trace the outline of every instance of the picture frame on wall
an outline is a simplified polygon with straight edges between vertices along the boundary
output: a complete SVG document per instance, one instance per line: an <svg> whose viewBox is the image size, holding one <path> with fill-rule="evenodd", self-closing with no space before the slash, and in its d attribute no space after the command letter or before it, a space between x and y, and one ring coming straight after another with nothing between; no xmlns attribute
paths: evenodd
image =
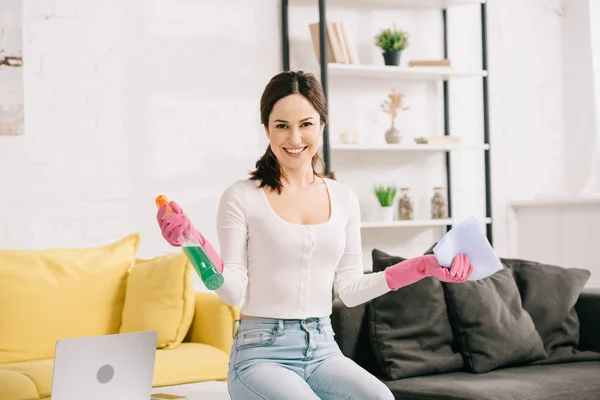
<svg viewBox="0 0 600 400"><path fill-rule="evenodd" d="M24 134L24 86L23 63L22 14L23 0L0 0L0 136L12 136Z"/></svg>

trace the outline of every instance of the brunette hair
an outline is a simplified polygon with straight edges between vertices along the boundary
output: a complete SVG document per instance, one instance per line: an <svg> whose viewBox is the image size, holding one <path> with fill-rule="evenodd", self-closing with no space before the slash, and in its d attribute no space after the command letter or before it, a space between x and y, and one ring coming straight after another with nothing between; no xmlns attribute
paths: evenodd
<svg viewBox="0 0 600 400"><path fill-rule="evenodd" d="M267 85L261 97L260 104L261 123L268 129L269 117L276 102L289 95L296 94L300 94L306 98L313 106L319 114L321 123L327 123L328 113L327 104L322 86L313 74L300 71L285 71L274 76ZM255 164L256 169L250 173L250 179L260 181L260 188L267 186L281 194L282 184L281 180L282 174L281 167L270 145L268 145L266 151ZM324 162L317 152L312 159L312 166L315 176L323 176L316 169L317 163L324 167Z"/></svg>

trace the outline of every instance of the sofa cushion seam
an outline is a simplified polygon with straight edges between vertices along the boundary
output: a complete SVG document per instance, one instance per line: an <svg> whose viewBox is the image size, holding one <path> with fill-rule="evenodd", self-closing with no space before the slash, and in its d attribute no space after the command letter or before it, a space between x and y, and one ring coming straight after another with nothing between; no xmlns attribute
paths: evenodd
<svg viewBox="0 0 600 400"><path fill-rule="evenodd" d="M381 350L380 341L378 338L377 326L376 319L377 321L375 306L378 299L376 298L372 300L370 305L367 310L368 315L369 319L369 331L370 341L376 360L378 366L387 377L392 378L392 374L391 371L392 367L386 362L381 354Z"/></svg>
<svg viewBox="0 0 600 400"><path fill-rule="evenodd" d="M29 379L35 388L36 392L37 392L38 396L41 396L39 387L38 386L36 383L36 382L30 375L25 372L21 371L9 370L3 369L7 371L12 371L20 374ZM51 394L51 390L50 392L49 396Z"/></svg>
<svg viewBox="0 0 600 400"><path fill-rule="evenodd" d="M183 276L183 280L182 303L182 308L179 323L175 331L175 336L172 342L166 345L169 347L169 345L173 345L178 342L183 327L183 323L185 319L187 298L186 300L188 287L187 286L187 280L188 266L192 267L186 255L185 262L185 266ZM194 314L195 312L195 295L194 297ZM186 333L181 340L185 340ZM191 273L191 269L189 272ZM188 328L189 331L189 325Z"/></svg>
<svg viewBox="0 0 600 400"><path fill-rule="evenodd" d="M457 333L459 337L458 347L460 352L463 357L467 358L469 366L470 372L475 372L475 369L473 359L470 348L465 331L462 327L460 321L459 313L456 309L456 305L452 296L444 285L442 285L444 290L447 310L453 317L452 319L456 325L457 329Z"/></svg>

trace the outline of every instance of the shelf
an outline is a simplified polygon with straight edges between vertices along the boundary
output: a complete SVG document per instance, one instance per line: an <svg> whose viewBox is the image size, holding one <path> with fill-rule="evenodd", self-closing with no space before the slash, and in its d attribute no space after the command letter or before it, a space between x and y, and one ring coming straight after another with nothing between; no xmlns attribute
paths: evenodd
<svg viewBox="0 0 600 400"><path fill-rule="evenodd" d="M453 67L413 67L397 66L375 65L343 64L339 63L328 63L328 75L331 77L372 78L381 79L400 79L423 80L447 80L457 78L482 77L487 76L487 71L477 70L463 70Z"/></svg>
<svg viewBox="0 0 600 400"><path fill-rule="evenodd" d="M382 8L405 9L425 9L440 10L457 6L472 5L479 5L485 3L487 0L327 0L327 6L346 7L354 7L367 6L370 8ZM307 0L299 0L300 3L305 2L306 4Z"/></svg>
<svg viewBox="0 0 600 400"><path fill-rule="evenodd" d="M398 228L425 227L434 227L452 225L458 222L454 219L433 219L429 220L398 220L390 222L370 221L366 221L361 223L361 229ZM491 223L491 218L486 218L486 224Z"/></svg>
<svg viewBox="0 0 600 400"><path fill-rule="evenodd" d="M419 227L430 227L452 225L453 221L452 219L433 219L431 220L400 220L388 222L372 221L366 221L361 223L361 228L365 229L388 228L396 228Z"/></svg>
<svg viewBox="0 0 600 400"><path fill-rule="evenodd" d="M489 144L421 144L411 143L409 144L368 144L364 145L358 144L330 144L330 151L419 151L446 151L469 150L489 150Z"/></svg>
<svg viewBox="0 0 600 400"><path fill-rule="evenodd" d="M483 122L482 135L485 139L489 134L489 116L487 110L489 104L487 71L476 65L430 66L409 67L404 60L400 66L384 65L380 56L372 60L363 60L366 64L326 63L323 68L319 62L313 72L322 79L326 89L328 84L333 87L350 81L361 84L361 89L370 90L374 84L388 85L399 82L411 81L418 85L438 86L443 82L460 79L474 79L473 83L478 83L480 78L483 86ZM472 11L479 11L479 22L485 27L487 0L328 0L324 1L310 0L282 1L281 31L284 46L283 57L283 65L290 68L290 39L288 27L290 5L303 5L313 13L319 13L318 21L324 25L330 17L329 9L335 7L344 11L353 9L359 13L376 10L384 16L386 10L412 10L413 16L418 17L416 10L432 10L425 12L445 17L440 11L459 6L473 6ZM336 152L332 158L358 157L358 152L381 159L384 155L392 157L388 162L407 155L399 152L413 152L417 159L432 154L433 157L453 151L473 150L478 151L490 151L490 145L482 143L450 143L418 144L411 138L399 144L376 143L362 144L329 143L327 148L321 147L327 157ZM429 219L427 214L422 220L398 220L386 222L375 220L361 222L361 229L367 230L386 229L442 228L444 230L461 222L458 218L438 219ZM480 37L484 66L487 55L487 37L483 29ZM445 126L449 123L448 95L443 97L443 106L446 111L443 116ZM481 225L487 224L487 231L491 230L492 218L479 218ZM447 162L445 168L448 180L447 185L451 184L451 162ZM486 173L484 198L489 193L490 176ZM489 170L489 157L484 157L483 168ZM328 159L326 172L335 171ZM486 201L486 214L491 215L490 203ZM446 30L442 29L444 44L448 38ZM325 35L321 35L321 48L325 47ZM325 6L328 10L323 10L320 6Z"/></svg>

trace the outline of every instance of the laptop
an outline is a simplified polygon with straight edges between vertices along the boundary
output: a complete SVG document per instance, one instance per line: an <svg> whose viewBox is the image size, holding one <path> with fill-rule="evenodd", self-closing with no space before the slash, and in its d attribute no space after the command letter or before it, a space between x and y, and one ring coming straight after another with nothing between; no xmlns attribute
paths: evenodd
<svg viewBox="0 0 600 400"><path fill-rule="evenodd" d="M51 400L147 400L151 397L157 339L157 331L131 333L84 337L59 340L56 344L53 374Z"/></svg>

